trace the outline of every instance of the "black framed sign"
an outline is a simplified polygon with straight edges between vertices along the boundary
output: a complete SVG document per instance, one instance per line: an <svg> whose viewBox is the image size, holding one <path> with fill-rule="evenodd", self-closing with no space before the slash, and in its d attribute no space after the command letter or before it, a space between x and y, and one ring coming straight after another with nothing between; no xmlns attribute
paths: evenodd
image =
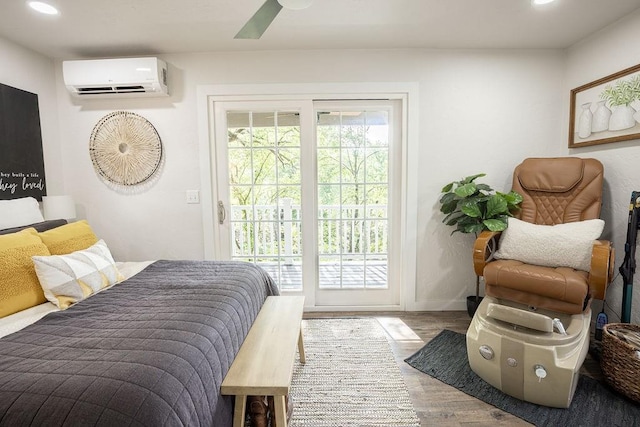
<svg viewBox="0 0 640 427"><path fill-rule="evenodd" d="M38 95L0 83L0 199L12 199L31 196L41 201L46 192L46 187L42 141L38 101Z"/></svg>

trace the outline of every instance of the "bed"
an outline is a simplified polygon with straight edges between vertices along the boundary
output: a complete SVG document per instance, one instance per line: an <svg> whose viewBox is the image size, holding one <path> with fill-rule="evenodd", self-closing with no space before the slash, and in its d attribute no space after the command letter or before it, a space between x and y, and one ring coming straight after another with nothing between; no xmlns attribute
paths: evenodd
<svg viewBox="0 0 640 427"><path fill-rule="evenodd" d="M0 426L51 425L123 426L128 425L169 426L231 426L233 417L233 400L219 394L220 385L254 320L267 296L279 294L277 288L266 272L253 264L238 262L186 261L160 260L146 263L115 263L119 271L128 278L62 310L49 302L0 318Z"/></svg>

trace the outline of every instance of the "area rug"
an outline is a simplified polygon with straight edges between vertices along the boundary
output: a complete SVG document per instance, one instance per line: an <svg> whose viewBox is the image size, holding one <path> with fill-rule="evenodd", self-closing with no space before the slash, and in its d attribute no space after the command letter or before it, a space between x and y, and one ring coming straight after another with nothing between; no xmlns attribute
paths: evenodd
<svg viewBox="0 0 640 427"><path fill-rule="evenodd" d="M415 354L405 360L408 364L425 373L466 393L538 426L640 426L640 405L616 393L607 386L589 377L582 375L580 379L570 408L566 409L550 408L522 401L507 395L488 384L474 373L468 365L465 335L448 330L444 330Z"/></svg>
<svg viewBox="0 0 640 427"><path fill-rule="evenodd" d="M383 329L375 319L315 319L303 321L303 329L306 364L296 362L290 394L294 405L290 426L295 427L305 426L322 427L355 426L416 427L420 425L403 378Z"/></svg>

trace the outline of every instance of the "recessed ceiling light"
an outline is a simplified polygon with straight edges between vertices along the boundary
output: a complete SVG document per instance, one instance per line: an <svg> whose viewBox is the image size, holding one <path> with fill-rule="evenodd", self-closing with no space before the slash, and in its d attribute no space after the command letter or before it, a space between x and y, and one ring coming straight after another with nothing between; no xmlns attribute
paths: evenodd
<svg viewBox="0 0 640 427"><path fill-rule="evenodd" d="M37 1L29 1L28 4L31 8L38 12L49 15L58 15L59 11L53 6L49 4L43 2Z"/></svg>
<svg viewBox="0 0 640 427"><path fill-rule="evenodd" d="M532 0L532 4L535 5L541 5L550 3L556 0Z"/></svg>

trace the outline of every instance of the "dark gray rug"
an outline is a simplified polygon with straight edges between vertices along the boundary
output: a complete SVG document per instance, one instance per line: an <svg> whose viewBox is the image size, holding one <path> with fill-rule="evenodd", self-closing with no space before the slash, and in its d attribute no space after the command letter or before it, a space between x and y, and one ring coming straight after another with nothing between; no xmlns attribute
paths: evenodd
<svg viewBox="0 0 640 427"><path fill-rule="evenodd" d="M431 376L468 394L538 426L625 426L623 427L640 426L640 405L618 394L606 385L582 374L570 408L566 409L550 408L522 401L507 395L488 384L474 373L468 365L465 335L448 330L444 330L415 354L404 360L411 366Z"/></svg>

